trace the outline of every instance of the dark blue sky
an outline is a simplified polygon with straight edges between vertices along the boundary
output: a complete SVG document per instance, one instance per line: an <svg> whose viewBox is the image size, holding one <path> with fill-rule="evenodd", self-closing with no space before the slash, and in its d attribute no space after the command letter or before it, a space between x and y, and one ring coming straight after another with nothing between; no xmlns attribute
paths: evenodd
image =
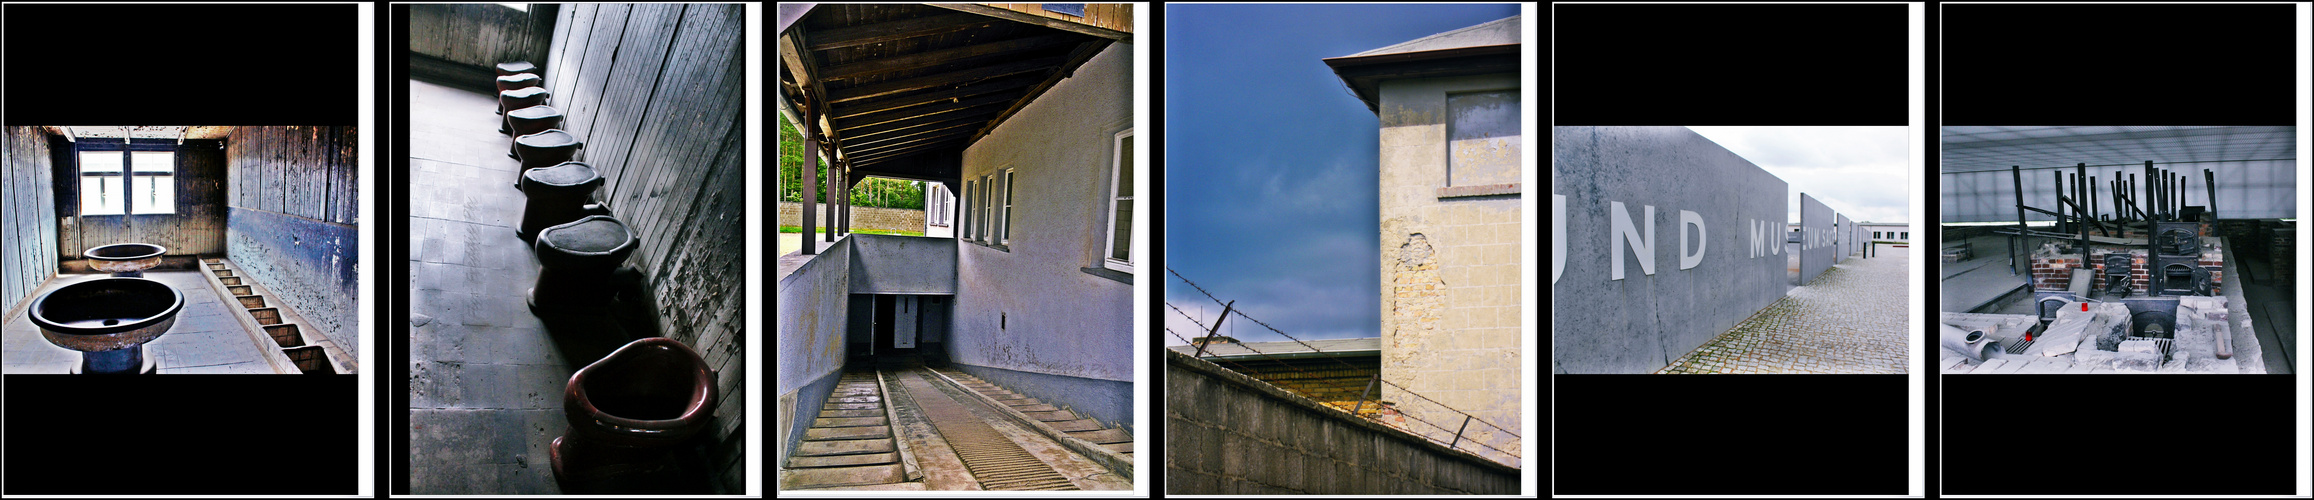
<svg viewBox="0 0 2314 500"><path fill-rule="evenodd" d="M1165 265L1255 318L1302 339L1379 337L1377 176L1378 120L1320 59L1348 55L1520 14L1518 4L1462 5L1167 5L1164 21ZM1223 307L1164 272L1165 300L1195 315L1202 303L1207 321ZM1250 322L1222 332L1246 341L1286 340ZM1190 322L1167 307L1165 324L1184 338L1201 335ZM1169 334L1166 344L1183 343Z"/></svg>

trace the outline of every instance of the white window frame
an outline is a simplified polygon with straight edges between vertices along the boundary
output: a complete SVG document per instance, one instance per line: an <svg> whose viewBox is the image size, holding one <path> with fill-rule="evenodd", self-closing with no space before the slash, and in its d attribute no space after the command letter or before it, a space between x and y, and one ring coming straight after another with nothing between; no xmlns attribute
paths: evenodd
<svg viewBox="0 0 2314 500"><path fill-rule="evenodd" d="M1012 168L1007 168L1002 171L1002 190L998 195L1001 199L1001 203L996 206L998 217L996 240L1003 245L1009 245L1010 228L1012 227L1010 215L1013 209L1013 198L1015 173L1016 169Z"/></svg>
<svg viewBox="0 0 2314 500"><path fill-rule="evenodd" d="M1099 236L1103 241L1102 266L1108 269L1128 273L1134 273L1136 256L1131 247L1132 241L1140 236L1132 233L1131 220L1119 221L1117 215L1117 205L1119 201L1131 201L1135 199L1132 193L1118 193L1122 176L1120 170L1125 161L1129 160L1124 151L1124 142L1135 135L1135 128L1128 128L1113 135L1112 148L1111 181L1108 192L1109 196L1105 216L1107 223L1104 227L1105 231ZM1118 224L1125 224L1128 235L1126 245L1126 259L1115 259L1111 257L1116 254L1116 233ZM1137 211L1145 208L1135 207ZM1142 147L1136 143L1136 148Z"/></svg>
<svg viewBox="0 0 2314 500"><path fill-rule="evenodd" d="M963 182L964 190L958 197L958 202L962 204L961 209L956 213L959 226L959 230L955 232L955 238L962 240L970 240L973 226L970 215L977 206L969 197L978 193L978 188L973 180L967 179Z"/></svg>
<svg viewBox="0 0 2314 500"><path fill-rule="evenodd" d="M79 181L81 202L77 214L83 216L173 215L177 213L176 197L180 194L174 182L177 171L177 150L139 150L125 147L121 149L83 149L74 151L75 168ZM86 188L88 178L99 178L100 189L106 178L119 178L119 193L108 192L100 196L120 196L122 201L118 212L91 212L88 203L91 195ZM142 177L150 183L158 183L154 189L167 189L170 196L167 211L154 211L136 202L133 195L138 190L134 182ZM87 172L85 166L86 158L90 156L117 155L120 167L118 171L94 173ZM135 159L138 154L156 154L167 155L167 171L138 170Z"/></svg>

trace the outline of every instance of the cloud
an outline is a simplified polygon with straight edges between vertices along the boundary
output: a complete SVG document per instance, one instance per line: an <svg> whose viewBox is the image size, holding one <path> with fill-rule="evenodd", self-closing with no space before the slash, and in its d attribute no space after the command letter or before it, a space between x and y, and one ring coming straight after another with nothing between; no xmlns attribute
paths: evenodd
<svg viewBox="0 0 2314 500"><path fill-rule="evenodd" d="M1799 193L1805 193L1855 221L1894 222L1910 221L1911 155L1909 151L1910 129L1906 127L1722 127L1700 126L1689 128L1788 182L1791 221L1798 221Z"/></svg>

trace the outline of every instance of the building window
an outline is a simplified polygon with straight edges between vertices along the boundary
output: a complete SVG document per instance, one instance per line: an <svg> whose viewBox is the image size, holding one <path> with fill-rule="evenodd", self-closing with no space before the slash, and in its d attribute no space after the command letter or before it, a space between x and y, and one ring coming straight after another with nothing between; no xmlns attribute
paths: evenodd
<svg viewBox="0 0 2314 500"><path fill-rule="evenodd" d="M174 214L174 152L150 151L97 150L78 152L81 181L81 215Z"/></svg>
<svg viewBox="0 0 2314 500"><path fill-rule="evenodd" d="M1103 266L1109 269L1127 272L1133 272L1134 258L1131 250L1133 210L1135 186L1134 179L1134 129L1127 129L1115 135L1115 144L1113 149L1111 199L1106 236L1106 249L1103 260Z"/></svg>
<svg viewBox="0 0 2314 500"><path fill-rule="evenodd" d="M947 194L945 186L938 183L930 183L931 189L926 190L928 204L927 219L932 226L943 227L951 226L947 216L950 198Z"/></svg>
<svg viewBox="0 0 2314 500"><path fill-rule="evenodd" d="M970 216L972 210L978 206L969 197L978 194L978 189L974 181L966 179L964 189L959 198L959 202L963 204L959 219L962 227L955 235L957 239L970 240L973 227L973 222Z"/></svg>
<svg viewBox="0 0 2314 500"><path fill-rule="evenodd" d="M1003 190L1001 194L1002 200L998 207L1000 211L999 218L997 241L1001 244L1009 245L1009 236L1012 225L1010 216L1013 209L1014 169L1003 170L1002 179Z"/></svg>
<svg viewBox="0 0 2314 500"><path fill-rule="evenodd" d="M1515 184L1520 182L1521 131L1519 92L1515 90L1447 94L1447 107L1450 114L1447 133L1449 137L1448 186L1473 186Z"/></svg>
<svg viewBox="0 0 2314 500"><path fill-rule="evenodd" d="M1900 232L1899 235L1900 233L1899 239L1908 239L1908 232Z"/></svg>

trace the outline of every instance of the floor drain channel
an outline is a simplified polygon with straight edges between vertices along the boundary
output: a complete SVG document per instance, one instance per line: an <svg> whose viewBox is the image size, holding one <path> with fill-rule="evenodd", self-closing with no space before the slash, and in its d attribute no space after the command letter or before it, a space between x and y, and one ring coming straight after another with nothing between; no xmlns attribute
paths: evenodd
<svg viewBox="0 0 2314 500"><path fill-rule="evenodd" d="M1077 490L1074 484L1047 464L989 426L962 404L934 388L917 372L900 372L899 379L911 398L985 490Z"/></svg>
<svg viewBox="0 0 2314 500"><path fill-rule="evenodd" d="M2172 355L2174 350L2174 339L2170 338L2155 338L2131 336L2126 336L2123 340L2149 341L2154 342L2158 351L2162 355L2164 360L2172 359Z"/></svg>
<svg viewBox="0 0 2314 500"><path fill-rule="evenodd" d="M2023 354L2037 341L2031 340L2013 341L2007 345L2005 352L2009 354Z"/></svg>

